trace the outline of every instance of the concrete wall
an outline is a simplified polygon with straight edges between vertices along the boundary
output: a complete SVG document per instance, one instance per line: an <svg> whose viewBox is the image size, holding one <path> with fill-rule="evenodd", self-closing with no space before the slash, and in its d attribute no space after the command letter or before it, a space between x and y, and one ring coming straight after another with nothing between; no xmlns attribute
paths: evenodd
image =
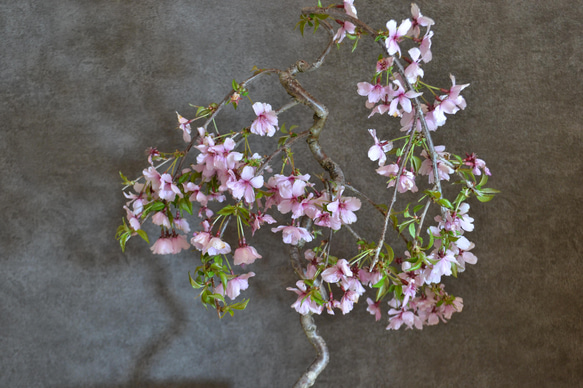
<svg viewBox="0 0 583 388"><path fill-rule="evenodd" d="M186 276L197 264L196 255L154 256L143 242L132 239L124 255L113 237L123 214L118 170L135 177L144 166L144 149L153 144L170 151L182 145L174 111L191 116L190 104L206 105L225 96L232 79L243 80L254 66L284 68L299 58L314 59L324 43L323 34L301 36L293 30L301 7L314 5L310 0L169 1L4 0L0 4L0 172L1 223L0 230L0 387L289 387L315 356L300 328L297 314L289 307L295 296L284 289L295 282L279 237L260 230L258 247L265 257L251 267L257 274L245 296L252 297L248 310L222 320L199 304ZM461 83L472 83L464 93L469 106L435 134L435 141L459 153L476 151L494 172L490 184L503 192L488 205L471 202L477 230L470 235L480 262L446 284L451 292L464 298L465 308L449 322L419 331L385 331L386 321L374 323L363 300L352 314L316 317L321 333L328 341L332 358L317 387L574 387L583 379L581 313L583 205L581 80L583 2L575 0L537 1L421 0L421 12L435 19L434 61L426 66L427 81L446 86L451 71ZM354 84L368 79L378 52L371 43L362 42L354 56L346 46L334 51L321 71L301 79L332 111L322 142L332 157L346 166L347 179L357 186L372 189L375 199L387 198L382 183L375 175L365 153L371 143L367 128L396 132L399 124L379 117L370 120ZM410 1L356 1L360 18L379 29L390 19L407 18ZM272 79L252 87L252 98L279 106L288 99ZM373 236L381 221L370 209L362 209L360 232ZM285 123L307 125L311 115L300 108L299 116L285 115ZM230 112L219 123L239 128ZM349 246L339 241L338 252Z"/></svg>

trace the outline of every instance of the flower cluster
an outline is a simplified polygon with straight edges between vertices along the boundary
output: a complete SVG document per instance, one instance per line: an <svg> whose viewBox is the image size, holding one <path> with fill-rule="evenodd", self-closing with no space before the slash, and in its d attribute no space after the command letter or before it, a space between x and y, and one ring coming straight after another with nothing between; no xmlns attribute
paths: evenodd
<svg viewBox="0 0 583 388"><path fill-rule="evenodd" d="M281 83L292 70L257 69L255 75L242 83L232 82L233 89L222 102L198 108L194 118L188 119L177 113L178 127L187 146L184 152L163 153L152 147L148 152L148 165L138 180L130 181L122 175L126 188L125 219L116 234L123 249L131 236L137 235L150 242L143 225L148 219L161 230L151 249L154 254L176 254L188 249L199 252L201 263L189 277L192 287L199 290L202 303L215 308L220 316L245 308L248 300L233 303L249 285L249 279L256 274L245 269L266 255L247 242L265 223L298 253L306 243L313 245L303 251L306 262L298 263L300 279L288 289L298 296L292 306L299 314L350 313L368 288L376 292L376 299L367 298L367 310L380 321L383 300L388 300L389 329L418 328L447 320L463 307L462 299L447 294L441 281L444 276L456 275L477 262L472 243L463 234L474 229L467 201L472 196L483 202L490 200L497 191L485 187L490 171L485 162L473 153L467 153L465 158L445 151L445 145L434 146L430 134L445 124L448 116L466 108L466 101L460 94L469 84L457 85L454 76L448 89L431 86L422 81L425 74L422 64L430 63L434 20L424 16L413 3L410 18L400 22L390 20L376 38L382 45L385 55L378 58L371 82L357 83L357 93L366 98L365 106L371 110L369 117L379 114L400 118L399 137L389 140L375 129L368 130L374 144L368 150L368 158L375 163L376 173L388 178L389 204L377 204L340 178L336 179L325 166L334 164L329 160L320 163L330 174L330 179L321 178L322 184L311 181L312 175L300 171L295 164L291 145L303 136L311 144L318 141L314 132L295 133L281 125L278 115L294 104L278 110L267 103L255 102L247 111L256 115L239 130L221 134L214 118L228 103L238 107L248 93L247 83L262 73L279 73ZM344 195L349 189L358 193L383 214L385 225L379 240L366 240L351 228L362 205L360 198ZM353 0L343 2L344 13L332 41L341 44L345 38L356 41L370 29L359 20ZM358 252L354 257L331 255L331 241L317 237L335 233L345 227L356 237ZM274 137L279 131L282 135L270 156L252 152L249 140L252 136ZM388 227L408 246L401 257L396 257L386 237ZM459 184L459 194L452 200L445 199L441 185L446 182ZM317 26L327 15L303 15L300 27ZM417 203L410 203L398 210L397 196L418 194ZM224 230L230 226L236 228L238 241L227 241ZM270 166L276 155L281 155L281 169L275 174ZM424 224L432 208L436 224L427 228ZM188 216L198 216L198 227L191 231ZM198 152L190 165L184 161L191 150ZM191 124L198 120L205 120L194 132ZM402 45L406 42L413 42L408 50ZM217 133L208 132L211 122ZM296 97L296 103L307 102ZM236 273L237 268L248 272Z"/></svg>

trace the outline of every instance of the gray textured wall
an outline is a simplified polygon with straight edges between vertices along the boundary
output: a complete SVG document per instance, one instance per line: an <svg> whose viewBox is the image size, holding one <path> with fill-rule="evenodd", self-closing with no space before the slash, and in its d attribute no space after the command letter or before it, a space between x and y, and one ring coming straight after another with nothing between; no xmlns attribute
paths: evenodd
<svg viewBox="0 0 583 388"><path fill-rule="evenodd" d="M301 37L292 30L301 7L313 5L309 0L170 1L6 0L0 2L0 118L0 186L2 223L0 231L0 387L289 387L313 358L313 352L300 329L296 313L289 308L295 297L284 288L295 282L278 235L260 234L265 258L253 265L257 274L247 295L253 298L246 311L220 321L200 305L187 281L187 272L197 266L195 255L153 256L146 245L132 239L124 255L112 236L124 212L117 171L136 176L144 166L143 150L152 144L168 150L180 146L174 111L189 115L188 103L206 105L227 93L232 78L243 79L253 67L285 67L299 58L314 59L324 41L321 35ZM583 2L574 0L539 1L419 0L422 12L435 19L434 60L425 67L428 80L448 86L448 72L471 84L465 95L469 106L436 134L436 142L460 153L477 151L494 173L490 183L503 193L488 205L472 204L477 230L469 236L480 260L447 287L465 300L465 309L448 323L418 331L385 331L386 321L375 324L361 302L350 316L317 317L321 333L328 340L333 359L319 381L320 387L574 387L583 379L582 345L582 214L583 196L581 108ZM333 112L322 142L335 159L347 166L347 178L357 186L370 186L379 200L384 193L379 179L361 172L370 142L366 128L397 127L383 118L367 120L362 98L356 95L356 82L367 80L378 51L365 42L355 56L346 47L334 51L321 71L303 79ZM390 18L400 20L408 15L409 1L356 1L360 18L379 28ZM252 89L254 99L280 105L287 97L268 80ZM374 233L381 220L368 210L363 210L361 233ZM285 117L286 123L307 123L308 118ZM221 121L226 127L234 122L231 114Z"/></svg>

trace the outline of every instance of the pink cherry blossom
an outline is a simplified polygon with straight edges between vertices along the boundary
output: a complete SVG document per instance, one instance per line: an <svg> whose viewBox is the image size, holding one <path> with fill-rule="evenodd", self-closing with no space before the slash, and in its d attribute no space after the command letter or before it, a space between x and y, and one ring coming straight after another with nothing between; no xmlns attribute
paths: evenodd
<svg viewBox="0 0 583 388"><path fill-rule="evenodd" d="M163 212L156 212L152 217L152 222L156 225L163 226L169 229L171 228L171 224L169 219L165 212L161 211Z"/></svg>
<svg viewBox="0 0 583 388"><path fill-rule="evenodd" d="M263 258L258 254L257 250L253 247L245 244L236 249L234 253L234 264L236 265L247 264L251 264L257 259Z"/></svg>
<svg viewBox="0 0 583 388"><path fill-rule="evenodd" d="M349 34L354 34L356 26L347 20L346 22L343 22L341 26L336 33L333 38L333 40L337 43L341 43L345 37L347 32Z"/></svg>
<svg viewBox="0 0 583 388"><path fill-rule="evenodd" d="M309 242L313 240L313 237L304 227L286 226L283 225L278 227L271 229L273 233L278 233L276 232L282 231L283 242L287 244L296 245L298 244L300 240L304 240L305 242Z"/></svg>
<svg viewBox="0 0 583 388"><path fill-rule="evenodd" d="M315 225L331 228L333 230L338 230L342 227L342 222L339 217L339 213L335 213L334 215L327 211L317 211L313 218Z"/></svg>
<svg viewBox="0 0 583 388"><path fill-rule="evenodd" d="M150 249L155 254L175 254L179 253L182 249L188 249L190 246L183 235L174 235L166 237L160 237L154 244Z"/></svg>
<svg viewBox="0 0 583 388"><path fill-rule="evenodd" d="M420 51L423 62L427 63L432 60L432 56L431 47L432 43L431 39L434 35L433 31L428 30L424 36L419 46Z"/></svg>
<svg viewBox="0 0 583 388"><path fill-rule="evenodd" d="M389 70L392 65L394 60L393 57L387 57L385 58L381 58L381 59L377 61L376 68L376 72L379 73Z"/></svg>
<svg viewBox="0 0 583 388"><path fill-rule="evenodd" d="M419 62L421 58L421 52L418 48L414 47L408 51L412 61L405 70L405 75L409 83L413 84L417 82L418 77L421 78L424 76L424 71L420 66Z"/></svg>
<svg viewBox="0 0 583 388"><path fill-rule="evenodd" d="M369 298L366 299L368 305L367 310L370 314L375 316L375 320L378 321L381 319L380 301L375 303Z"/></svg>
<svg viewBox="0 0 583 388"><path fill-rule="evenodd" d="M271 216L267 214L263 214L259 210L258 213L252 216L252 235L254 235L255 231L259 229L264 223L271 224L276 223L276 220Z"/></svg>
<svg viewBox="0 0 583 388"><path fill-rule="evenodd" d="M179 124L179 128L183 131L183 140L188 143L191 141L191 130L190 121L186 119L176 112L176 113L178 117Z"/></svg>
<svg viewBox="0 0 583 388"><path fill-rule="evenodd" d="M385 165L386 157L386 152L390 151L393 147L392 142L384 140L380 142L376 135L376 129L368 129L369 132L374 139L375 145L371 146L368 152L368 156L370 160L374 161L379 160L379 166Z"/></svg>
<svg viewBox="0 0 583 388"><path fill-rule="evenodd" d="M373 85L367 82L358 82L357 85L357 93L362 96L366 96L369 103L373 104L378 102L387 95L390 90L390 88L384 86L380 83Z"/></svg>
<svg viewBox="0 0 583 388"><path fill-rule="evenodd" d="M255 134L262 136L266 135L270 137L274 135L278 124L278 120L276 112L272 111L271 105L266 103L256 102L252 107L257 117L250 127L250 131Z"/></svg>
<svg viewBox="0 0 583 388"><path fill-rule="evenodd" d="M430 260L437 261L433 265L429 276L425 279L425 283L428 284L434 283L437 284L441 282L441 276L452 276L452 265L457 265L458 263L453 252L449 250L444 251L446 252L434 250L431 254L426 257Z"/></svg>
<svg viewBox="0 0 583 388"><path fill-rule="evenodd" d="M343 314L346 314L353 310L353 306L354 308L354 303L357 303L360 295L356 292L351 290L347 290L344 294L339 303L337 307L341 310Z"/></svg>
<svg viewBox="0 0 583 388"><path fill-rule="evenodd" d="M337 216L341 220L343 224L350 224L356 222L357 218L353 212L359 210L361 206L361 202L358 198L354 197L341 197L342 191L341 189L338 194L338 198L332 202L327 205L327 210L331 212L332 214Z"/></svg>
<svg viewBox="0 0 583 388"><path fill-rule="evenodd" d="M232 300L236 299L240 294L242 290L246 290L248 287L248 278L255 276L255 272L249 272L249 273L241 275L227 281L227 289L225 293L222 282L216 288L215 286L214 292L224 296L225 294Z"/></svg>
<svg viewBox="0 0 583 388"><path fill-rule="evenodd" d="M212 237L211 233L204 231L206 232L196 232L193 234L193 238L191 239L191 243L197 250L202 251L203 251L208 244Z"/></svg>
<svg viewBox="0 0 583 388"><path fill-rule="evenodd" d="M163 173L160 178L160 187L158 193L159 198L164 199L170 202L174 200L177 194L181 199L183 196L179 188L173 183L173 179L171 175L167 173Z"/></svg>
<svg viewBox="0 0 583 388"><path fill-rule="evenodd" d="M126 217L129 223L131 228L135 231L139 230L141 228L141 224L138 217L137 217L135 213L130 210L127 206L122 207L126 210Z"/></svg>
<svg viewBox="0 0 583 388"><path fill-rule="evenodd" d="M321 314L324 306L320 306L314 301L310 298L309 293L305 284L302 280L296 282L297 288L293 288L289 287L285 288L289 291L295 292L298 296L297 300L290 306L293 308L299 313L303 315L310 313Z"/></svg>
<svg viewBox="0 0 583 388"><path fill-rule="evenodd" d="M438 155L437 168L439 179L449 181L450 174L454 173L454 169L440 159L446 159L449 154L445 150L445 146L441 145L439 146L434 146L435 150ZM421 155L425 158L421 165L419 169L419 174L424 175L428 175L428 180L430 184L434 183L433 163L429 155L426 150L423 150Z"/></svg>
<svg viewBox="0 0 583 388"><path fill-rule="evenodd" d="M429 27L435 24L435 23L432 19L422 15L418 6L414 3L412 3L411 8L412 19L412 23L410 31L411 35L415 37L415 38L419 37L420 33L420 26Z"/></svg>
<svg viewBox="0 0 583 388"><path fill-rule="evenodd" d="M397 189L399 193L403 193L410 190L413 193L419 191L415 183L415 175L411 172L403 169L402 173L399 179L399 183ZM379 167L376 171L378 174L392 178L388 183L388 188L395 186L396 179L394 179L397 175L400 167L396 164L390 164L390 165Z"/></svg>
<svg viewBox="0 0 583 388"><path fill-rule="evenodd" d="M231 248L229 244L218 237L212 237L207 244L202 250L203 253L208 253L209 256L214 256L222 254L226 254L231 252Z"/></svg>
<svg viewBox="0 0 583 388"><path fill-rule="evenodd" d="M146 180L146 182L151 184L151 187L154 192L158 191L161 185L161 176L157 170L152 166L147 169L143 170L143 174Z"/></svg>
<svg viewBox="0 0 583 388"><path fill-rule="evenodd" d="M470 154L469 156L466 152L466 158L463 160L465 165L472 167L472 173L475 175L479 176L483 173L481 172L483 171L485 175L491 176L490 170L486 167L486 163L482 159L478 159L475 153Z"/></svg>
<svg viewBox="0 0 583 388"><path fill-rule="evenodd" d="M410 99L420 96L422 93L411 90L406 92L400 80L394 80L393 84L397 86L397 89L390 91L393 98L390 105L389 113L390 115L399 116L401 115L398 109L398 105L400 105L404 112L412 112L412 105Z"/></svg>
<svg viewBox="0 0 583 388"><path fill-rule="evenodd" d="M344 7L346 14L355 18L357 18L357 11L353 4L354 2L354 0L344 0Z"/></svg>
<svg viewBox="0 0 583 388"><path fill-rule="evenodd" d="M323 271L321 275L323 280L328 283L336 283L340 281L343 277L348 276L354 276L350 268L348 261L344 259L340 259L335 265Z"/></svg>
<svg viewBox="0 0 583 388"><path fill-rule="evenodd" d="M401 25L397 29L397 25L395 20L391 20L387 22L386 26L389 32L388 36L385 41L386 48L389 55L393 55L398 52L400 57L401 53L399 43L401 38L407 34L412 25L411 19L407 19L402 21Z"/></svg>
<svg viewBox="0 0 583 388"><path fill-rule="evenodd" d="M245 166L241 173L240 179L228 182L227 183L228 188L232 190L232 194L234 198L239 199L244 197L246 203L250 204L255 201L255 193L254 189L262 188L264 181L263 176L255 176L255 168L250 166Z"/></svg>

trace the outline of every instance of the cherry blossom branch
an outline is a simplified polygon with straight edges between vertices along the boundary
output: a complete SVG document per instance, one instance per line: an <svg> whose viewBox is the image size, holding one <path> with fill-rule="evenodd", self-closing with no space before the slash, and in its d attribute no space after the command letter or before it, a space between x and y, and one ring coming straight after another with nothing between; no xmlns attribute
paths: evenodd
<svg viewBox="0 0 583 388"><path fill-rule="evenodd" d="M216 107L208 118L201 127L206 130L208 126L216 117L228 101L230 101L231 97L236 91L232 89ZM249 84L259 77L265 74L277 73L281 70L275 69L261 69L261 70L243 81L239 84L241 88L245 88ZM179 162L176 170L176 174L179 175L184 162L186 156L191 149L194 145L198 137L199 136L194 136L183 152L184 155Z"/></svg>
<svg viewBox="0 0 583 388"><path fill-rule="evenodd" d="M392 210L396 202L399 184L399 180L403 172L406 162L404 159L399 168L396 178L392 199L386 215L383 228L382 233L376 248L372 264L371 265L369 271L372 272L375 266L378 261L380 252L382 249L388 227L389 222ZM416 132L412 129L406 149L403 155L408 155L413 143L413 140Z"/></svg>
<svg viewBox="0 0 583 388"><path fill-rule="evenodd" d="M327 365L329 361L329 352L326 344L324 340L317 332L317 327L315 324L312 314L309 313L305 315L300 315L300 321L305 334L309 341L314 347L317 353L317 357L300 379L295 383L294 388L304 388L313 386L317 378Z"/></svg>
<svg viewBox="0 0 583 388"><path fill-rule="evenodd" d="M383 215L383 217L385 216L385 212L380 208L378 204L377 204L365 194L360 191L351 185L345 183L344 186L349 189L351 190L360 196L372 205L375 209L379 211L379 213Z"/></svg>
<svg viewBox="0 0 583 388"><path fill-rule="evenodd" d="M298 134L294 137L287 141L284 145L280 147L271 154L267 156L254 175L259 175L267 166L270 161L276 156L281 153L284 149L288 148L296 142L301 139L309 135L309 129Z"/></svg>

